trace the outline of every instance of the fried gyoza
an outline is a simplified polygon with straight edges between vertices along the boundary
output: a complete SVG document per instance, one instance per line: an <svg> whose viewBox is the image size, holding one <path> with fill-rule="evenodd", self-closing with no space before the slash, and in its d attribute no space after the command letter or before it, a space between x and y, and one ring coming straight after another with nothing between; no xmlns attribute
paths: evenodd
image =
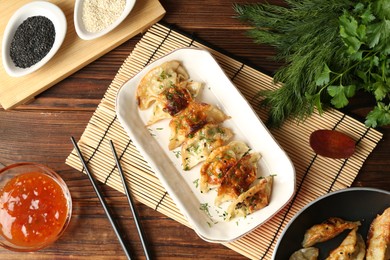
<svg viewBox="0 0 390 260"><path fill-rule="evenodd" d="M191 102L185 109L173 117L170 122L169 125L171 131L170 136L168 148L172 150L180 146L186 139L190 138L199 130L205 125L209 123L217 124L221 123L230 117L226 115L220 110L216 107L212 105L204 103Z"/></svg>
<svg viewBox="0 0 390 260"><path fill-rule="evenodd" d="M199 163L205 160L213 150L225 144L229 140L233 137L233 133L231 129L223 127L219 125L215 124L206 124L202 129L196 132L192 138L186 140L183 144L181 148L182 168L185 170L190 170Z"/></svg>
<svg viewBox="0 0 390 260"><path fill-rule="evenodd" d="M314 247L309 247L307 248L303 248L295 252L290 256L289 260L317 260L319 255L319 249Z"/></svg>
<svg viewBox="0 0 390 260"><path fill-rule="evenodd" d="M386 260L390 259L390 206L382 214L377 216L373 221L370 226L367 238L367 249L366 260Z"/></svg>
<svg viewBox="0 0 390 260"><path fill-rule="evenodd" d="M237 163L237 162L243 155L249 151L249 147L243 142L237 141L233 141L228 144L217 148L211 152L202 166L200 172L200 192L208 192L210 188L219 187L222 181L222 179L230 168Z"/></svg>
<svg viewBox="0 0 390 260"><path fill-rule="evenodd" d="M218 187L218 193L215 201L216 205L226 201L237 200L230 210L229 219L237 215L244 215L249 214L268 205L271 193L272 183L272 177L260 181L249 189L256 179L258 161L261 157L259 153L249 153L249 147L243 142L235 141L225 145L233 136L233 131L220 125L230 117L214 105L195 101L202 87L202 83L190 81L187 72L179 61L173 60L164 63L148 71L141 80L137 88L136 97L140 110L153 109L151 115L148 119L147 126L164 119L171 119L169 123L170 133L168 149L172 150L182 146L180 151L183 170L190 170L201 162L206 161L201 167L200 176L200 192L206 192L213 187Z"/></svg>
<svg viewBox="0 0 390 260"><path fill-rule="evenodd" d="M332 250L328 257L327 256L326 260L363 260L365 255L365 245L364 241L362 237L357 231L358 227L355 227L355 228L351 230L347 236L342 242L336 249Z"/></svg>
<svg viewBox="0 0 390 260"><path fill-rule="evenodd" d="M349 229L353 229L361 225L360 221L353 222L344 220L336 217L332 217L320 224L317 224L308 229L305 233L304 238L302 244L303 247L309 247L314 245L317 243L326 241L335 237L341 233L345 230Z"/></svg>
<svg viewBox="0 0 390 260"><path fill-rule="evenodd" d="M200 82L184 81L177 84L172 85L168 87L161 93L157 96L156 101L153 108L153 112L148 122L148 125L154 124L158 121L165 119L168 119L177 114L181 111L185 109L194 99L199 93L202 86Z"/></svg>
<svg viewBox="0 0 390 260"><path fill-rule="evenodd" d="M150 70L141 80L138 86L137 91L136 97L138 102L138 105L141 110L144 110L150 107L152 103L156 100L157 96L161 93L167 88L175 84L188 80L189 77L186 71L179 61L173 60L164 63Z"/></svg>
<svg viewBox="0 0 390 260"><path fill-rule="evenodd" d="M243 156L237 163L230 168L222 178L221 184L218 190L217 196L215 200L215 205L218 206L222 203L227 201L231 201L237 199L239 195L248 190L251 185L256 179L257 171L257 167L258 161L261 157L259 153L248 153Z"/></svg>
<svg viewBox="0 0 390 260"><path fill-rule="evenodd" d="M268 176L263 178L256 184L247 191L239 195L239 196L229 207L227 211L228 215L227 220L229 220L237 216L246 216L252 213L265 207L269 204L271 195L272 188L273 178L272 176Z"/></svg>

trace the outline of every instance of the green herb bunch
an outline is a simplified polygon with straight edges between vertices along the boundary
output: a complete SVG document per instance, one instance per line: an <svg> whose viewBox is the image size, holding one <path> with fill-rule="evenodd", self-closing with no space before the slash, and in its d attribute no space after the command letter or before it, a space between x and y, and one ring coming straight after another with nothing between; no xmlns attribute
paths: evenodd
<svg viewBox="0 0 390 260"><path fill-rule="evenodd" d="M371 1L367 0L354 1L338 0L286 0L287 7L268 4L262 4L234 5L239 19L252 24L253 28L248 31L248 35L254 39L256 43L267 44L275 47L277 51L276 59L284 61L286 65L280 68L274 75L274 82L283 84L280 88L270 91L261 91L260 95L264 97L261 104L269 106L269 122L271 126L279 126L289 117L295 118L301 121L313 113L315 108L321 113L330 105L339 108L347 106L350 98L354 96L357 91L365 91L374 97L377 105L368 114L365 122L368 127L390 125L390 106L389 102L390 90L390 1L386 0Z"/></svg>

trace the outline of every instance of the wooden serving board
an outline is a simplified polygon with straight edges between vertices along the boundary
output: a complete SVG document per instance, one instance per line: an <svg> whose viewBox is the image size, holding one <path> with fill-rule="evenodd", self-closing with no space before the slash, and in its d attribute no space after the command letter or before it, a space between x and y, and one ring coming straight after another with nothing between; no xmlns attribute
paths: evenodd
<svg viewBox="0 0 390 260"><path fill-rule="evenodd" d="M116 28L106 35L97 39L86 41L79 38L75 30L73 20L74 0L51 0L51 2L57 5L65 14L67 21L67 34L61 47L52 59L40 69L28 75L20 77L12 77L7 74L1 61L0 74L0 104L5 109L10 109L31 99L37 95L106 53L138 34L146 30L152 25L161 19L166 12L158 0L137 0L134 8L126 19ZM0 0L0 9L2 14L0 17L0 40L2 43L5 28L9 20L15 11L25 4L32 2L29 0Z"/></svg>

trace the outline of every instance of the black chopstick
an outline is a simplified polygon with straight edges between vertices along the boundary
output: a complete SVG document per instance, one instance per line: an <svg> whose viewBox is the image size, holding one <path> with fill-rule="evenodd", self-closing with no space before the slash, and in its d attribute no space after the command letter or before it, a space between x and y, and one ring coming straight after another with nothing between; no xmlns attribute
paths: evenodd
<svg viewBox="0 0 390 260"><path fill-rule="evenodd" d="M86 172L95 191L99 199L108 218L121 245L126 255L129 260L131 259L130 252L123 240L116 223L113 219L110 213L105 200L102 196L98 186L95 180L91 174L85 161L78 146L73 137L71 137L71 140L76 151L77 151L79 158L83 165Z"/></svg>
<svg viewBox="0 0 390 260"><path fill-rule="evenodd" d="M110 143L113 155L115 159L118 170L121 177L122 182L124 189L126 195L129 203L130 209L131 209L138 233L139 234L143 249L147 260L151 259L150 256L150 252L149 252L147 240L145 239L145 235L143 229L139 220L138 212L135 209L134 203L132 197L130 193L129 188L125 179L125 177L123 173L122 168L120 163L112 140L110 140Z"/></svg>

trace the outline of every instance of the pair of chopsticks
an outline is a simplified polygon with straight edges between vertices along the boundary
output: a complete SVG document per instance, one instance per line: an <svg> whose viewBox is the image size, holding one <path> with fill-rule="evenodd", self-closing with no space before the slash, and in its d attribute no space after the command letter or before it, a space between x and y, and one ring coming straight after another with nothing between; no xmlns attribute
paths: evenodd
<svg viewBox="0 0 390 260"><path fill-rule="evenodd" d="M102 195L102 193L99 188L93 176L90 172L87 165L75 140L72 136L71 140L76 151L83 165L85 170L96 193L108 218L121 245L126 255L129 260L131 259L130 251L128 247L123 240L116 222L113 219L110 212L106 202ZM140 223L138 213L135 209L135 206L122 170L113 142L110 140L111 149L119 172L126 196L128 200L131 211L136 225L137 231L139 235L146 258L149 260L151 255L148 248L147 242L145 238L144 232Z"/></svg>

